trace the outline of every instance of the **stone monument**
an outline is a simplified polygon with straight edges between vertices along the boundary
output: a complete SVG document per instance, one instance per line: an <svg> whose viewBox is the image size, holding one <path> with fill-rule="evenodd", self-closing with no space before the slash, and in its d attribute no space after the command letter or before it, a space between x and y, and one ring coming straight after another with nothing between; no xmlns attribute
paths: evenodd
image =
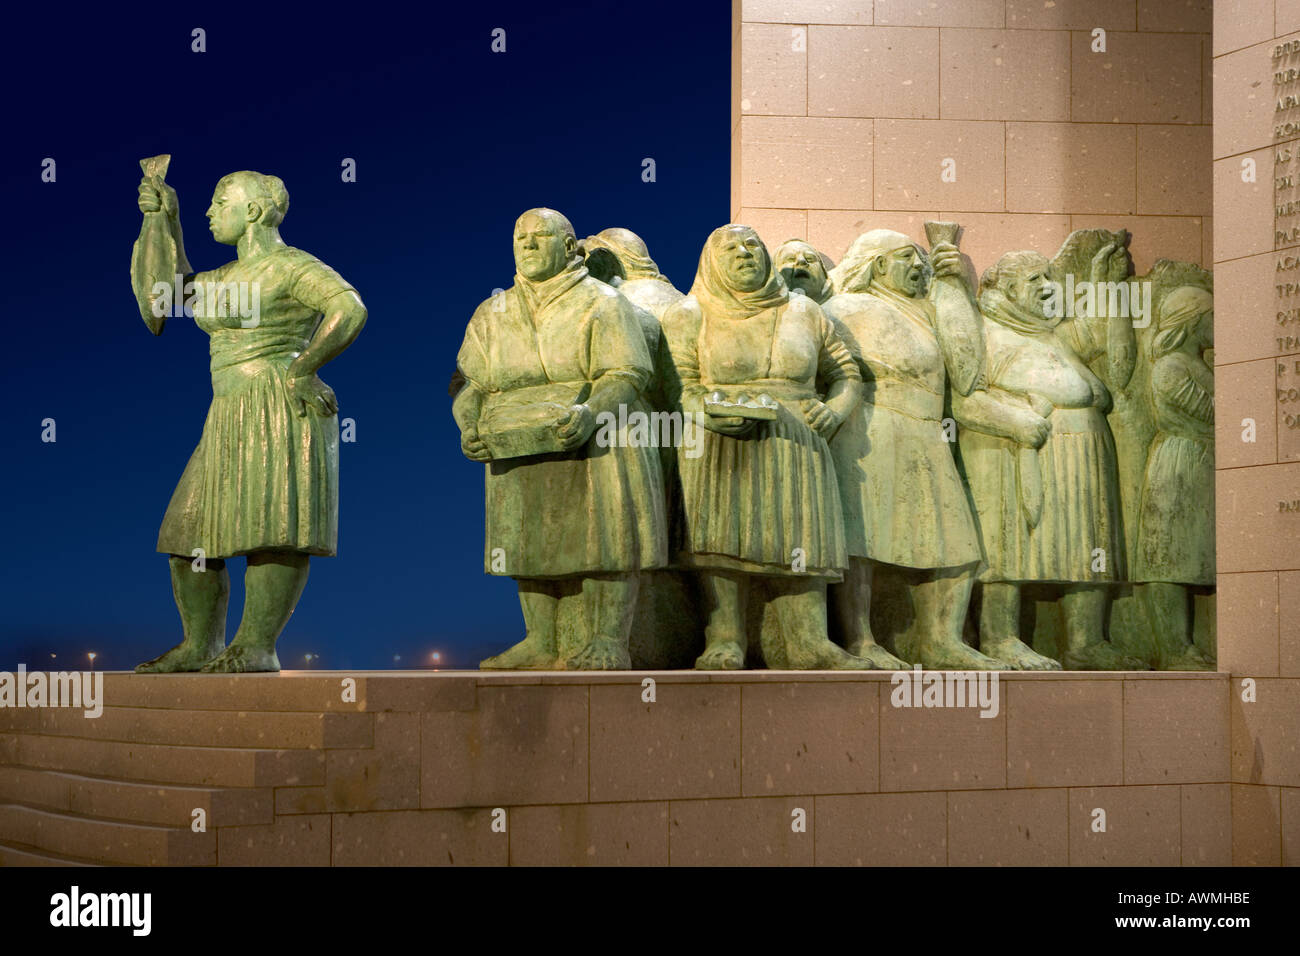
<svg viewBox="0 0 1300 956"><path fill-rule="evenodd" d="M615 227L578 242L566 218L538 208L522 215L515 232L516 282L475 311L459 356L453 407L467 457L487 463L486 571L517 578L525 622L525 640L481 666L508 669L663 667L845 669L1199 669L1213 666L1202 639L1213 600L1213 398L1210 276L1198 267L1161 260L1147 277L1132 278L1126 231L1076 230L1051 260L1034 252L1006 253L976 285L957 246L957 223L926 222L929 250L901 233L877 228L856 238L837 267L803 239L784 242L773 259L753 229L731 223L710 234L688 296L672 288L635 232ZM680 425L672 443L629 423L637 413Z"/></svg>

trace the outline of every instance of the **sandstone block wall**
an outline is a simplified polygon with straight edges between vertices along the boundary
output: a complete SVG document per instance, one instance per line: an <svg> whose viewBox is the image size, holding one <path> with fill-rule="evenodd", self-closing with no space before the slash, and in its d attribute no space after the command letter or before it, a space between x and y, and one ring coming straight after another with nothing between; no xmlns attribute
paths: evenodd
<svg viewBox="0 0 1300 956"><path fill-rule="evenodd" d="M1300 775L1293 761L1300 748L1300 469L1300 404L1291 397L1300 377L1300 339L1296 338L1300 285L1294 288L1300 245L1295 233L1300 165L1300 135L1294 126L1300 112L1286 97L1300 94L1300 49L1285 46L1300 40L1300 4L1289 0L1215 2L1213 48L1216 319L1216 459L1220 668L1232 674L1233 832L1239 858L1272 865L1286 860L1300 813ZM1255 701L1242 700L1242 680L1255 681ZM1245 441L1249 422L1253 424L1254 441Z"/></svg>
<svg viewBox="0 0 1300 956"><path fill-rule="evenodd" d="M1256 860L1265 841L1254 834L1235 854L1231 834L1264 791L1235 800L1230 775L1236 752L1228 732L1226 675L1010 674L1000 680L996 716L982 718L978 709L896 707L890 674L672 671L642 674L288 673L278 676L108 675L104 716L94 720L66 710L0 709L0 865L92 863L200 865L1016 865L1223 865ZM1286 830L1286 860L1300 863L1300 831ZM202 833L192 828L196 808L205 813ZM1093 829L1098 809L1105 812L1106 832ZM348 677L357 683L354 700L342 694ZM1275 772L1296 775L1294 760ZM652 702L642 682L655 680Z"/></svg>
<svg viewBox="0 0 1300 956"><path fill-rule="evenodd" d="M1207 0L930 0L742 0L736 22L732 117L733 159L732 218L755 227L770 246L792 237L805 238L837 261L854 236L871 227L895 228L923 240L921 223L928 218L954 219L967 226L962 247L981 271L1007 250L1030 247L1050 255L1073 229L1097 226L1130 229L1136 269L1143 273L1157 256L1208 264L1211 260L1211 3ZM1105 52L1093 52L1098 28L1104 31ZM956 178L943 180L946 160Z"/></svg>

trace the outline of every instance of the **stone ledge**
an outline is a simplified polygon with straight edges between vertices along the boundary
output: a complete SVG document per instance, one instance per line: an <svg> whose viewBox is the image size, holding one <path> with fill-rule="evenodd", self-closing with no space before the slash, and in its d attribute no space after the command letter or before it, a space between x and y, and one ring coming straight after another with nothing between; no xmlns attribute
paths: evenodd
<svg viewBox="0 0 1300 956"><path fill-rule="evenodd" d="M694 672L544 673L302 671L244 676L109 674L103 723L79 736L69 712L16 719L0 710L0 865L35 865L60 860L228 865L865 864L1229 864L1233 818L1229 676L1215 673L1001 673L997 714L982 718L976 708L892 707L890 672ZM1109 808L1112 839L1084 839L1093 804ZM189 833L190 804L207 812L208 835ZM135 727L147 729L148 743L105 739ZM1282 743L1263 737L1267 757L1283 762ZM357 701L342 701L343 678L356 679ZM1297 801L1272 787L1281 816ZM642 701L642 680L656 682L656 701ZM242 728L239 743L266 745L230 747L229 728ZM1266 858L1243 850L1242 862Z"/></svg>

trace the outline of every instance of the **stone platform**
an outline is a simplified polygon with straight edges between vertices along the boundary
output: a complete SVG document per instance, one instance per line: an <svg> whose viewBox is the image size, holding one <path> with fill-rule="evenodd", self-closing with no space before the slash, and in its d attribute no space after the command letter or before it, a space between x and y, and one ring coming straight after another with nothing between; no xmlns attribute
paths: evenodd
<svg viewBox="0 0 1300 956"><path fill-rule="evenodd" d="M1003 674L997 716L984 719L975 708L917 709L892 707L890 674L632 672L613 674L490 674L475 672L308 672L240 676L107 674L103 716L93 720L71 710L0 709L0 864L346 865L549 864L1173 865L1300 862L1300 761L1297 757L1297 701L1238 703L1227 674ZM642 701L644 678L655 680L655 702ZM1106 833L1092 831L1097 808L1105 810ZM343 699L347 679L355 680L355 701ZM195 810L202 810L206 829L194 831Z"/></svg>

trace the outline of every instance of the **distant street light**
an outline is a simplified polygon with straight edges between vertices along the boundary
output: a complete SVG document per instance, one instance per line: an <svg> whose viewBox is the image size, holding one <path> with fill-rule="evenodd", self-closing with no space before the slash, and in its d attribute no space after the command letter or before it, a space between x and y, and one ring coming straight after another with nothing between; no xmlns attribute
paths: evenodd
<svg viewBox="0 0 1300 956"><path fill-rule="evenodd" d="M431 656L434 668L437 669L441 661L441 656L440 652L434 651Z"/></svg>
<svg viewBox="0 0 1300 956"><path fill-rule="evenodd" d="M94 669L94 662L97 655L95 652L88 652L88 656L90 663L92 672Z"/></svg>
<svg viewBox="0 0 1300 956"><path fill-rule="evenodd" d="M310 653L305 654L305 659L307 668L310 668L312 659L314 655Z"/></svg>

